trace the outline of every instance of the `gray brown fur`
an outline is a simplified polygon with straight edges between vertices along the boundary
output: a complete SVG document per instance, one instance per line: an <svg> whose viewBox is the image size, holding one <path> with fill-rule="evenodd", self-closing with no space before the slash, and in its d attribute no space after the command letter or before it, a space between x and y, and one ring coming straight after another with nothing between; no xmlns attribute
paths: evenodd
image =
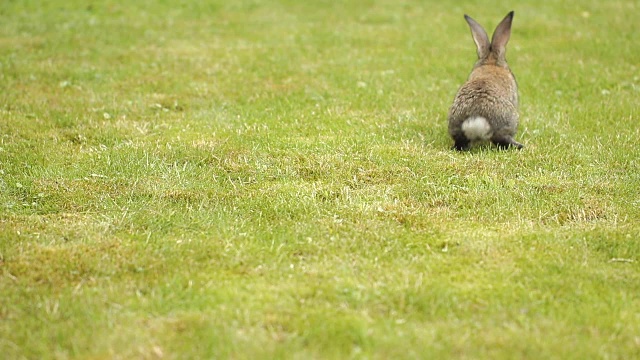
<svg viewBox="0 0 640 360"><path fill-rule="evenodd" d="M518 125L518 99L517 82L506 61L506 45L510 37L513 14L512 10L497 27L490 42L484 29L474 20L465 14L465 18L470 27L474 41L477 47L478 59L466 83L464 83L457 93L449 112L448 119L449 123L448 130L455 143L453 148L457 150L467 150L474 141L489 140L502 148L513 147L520 149L524 146L514 140ZM468 120L480 117L484 118L490 129L485 136L476 136L471 132L463 130L463 124Z"/></svg>

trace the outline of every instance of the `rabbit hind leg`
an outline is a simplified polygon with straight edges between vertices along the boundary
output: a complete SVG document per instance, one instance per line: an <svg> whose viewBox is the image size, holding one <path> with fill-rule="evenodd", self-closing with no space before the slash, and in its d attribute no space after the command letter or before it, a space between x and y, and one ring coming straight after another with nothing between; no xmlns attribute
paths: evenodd
<svg viewBox="0 0 640 360"><path fill-rule="evenodd" d="M462 151L469 150L470 146L470 140L463 134L459 134L453 137L454 141L454 144L452 148L453 150Z"/></svg>
<svg viewBox="0 0 640 360"><path fill-rule="evenodd" d="M491 140L492 142L500 148L505 149L512 148L521 149L525 146L524 145L514 140L512 136L494 136Z"/></svg>

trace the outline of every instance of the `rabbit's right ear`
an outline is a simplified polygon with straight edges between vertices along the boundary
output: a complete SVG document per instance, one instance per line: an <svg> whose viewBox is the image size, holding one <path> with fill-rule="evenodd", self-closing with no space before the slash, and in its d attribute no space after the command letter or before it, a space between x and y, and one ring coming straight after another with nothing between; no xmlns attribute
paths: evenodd
<svg viewBox="0 0 640 360"><path fill-rule="evenodd" d="M499 59L504 59L506 51L506 46L509 40L511 33L511 28L512 22L514 15L514 11L510 11L507 15L496 28L492 37L491 47L498 55Z"/></svg>
<svg viewBox="0 0 640 360"><path fill-rule="evenodd" d="M465 14L464 16L471 30L472 35L477 48L478 59L481 59L487 56L490 50L490 44L488 36L486 32L481 25L469 16Z"/></svg>

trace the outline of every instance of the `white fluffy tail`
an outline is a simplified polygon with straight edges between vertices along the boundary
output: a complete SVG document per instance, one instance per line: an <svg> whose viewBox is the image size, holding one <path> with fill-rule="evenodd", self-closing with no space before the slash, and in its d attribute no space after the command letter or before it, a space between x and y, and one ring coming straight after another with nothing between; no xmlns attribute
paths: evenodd
<svg viewBox="0 0 640 360"><path fill-rule="evenodd" d="M470 140L489 140L493 134L492 135L491 127L486 118L479 116L474 116L466 119L462 124L462 130L466 137Z"/></svg>

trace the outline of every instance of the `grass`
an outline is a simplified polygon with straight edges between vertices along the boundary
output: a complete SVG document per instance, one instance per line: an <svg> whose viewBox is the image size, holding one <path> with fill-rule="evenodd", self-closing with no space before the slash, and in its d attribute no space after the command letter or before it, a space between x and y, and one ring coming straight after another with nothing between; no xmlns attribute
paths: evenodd
<svg viewBox="0 0 640 360"><path fill-rule="evenodd" d="M580 358L628 359L640 356L640 186L637 101L640 87L636 1L535 2L478 4L407 1L150 1L126 2L114 0L89 4L82 1L4 1L0 7L0 352L8 359L207 358ZM448 105L473 64L475 49L462 15L466 12L490 29L512 8L516 13L508 57L520 84L521 124L517 139L527 145L523 151L501 151L481 146L467 153L453 153L445 125Z"/></svg>

